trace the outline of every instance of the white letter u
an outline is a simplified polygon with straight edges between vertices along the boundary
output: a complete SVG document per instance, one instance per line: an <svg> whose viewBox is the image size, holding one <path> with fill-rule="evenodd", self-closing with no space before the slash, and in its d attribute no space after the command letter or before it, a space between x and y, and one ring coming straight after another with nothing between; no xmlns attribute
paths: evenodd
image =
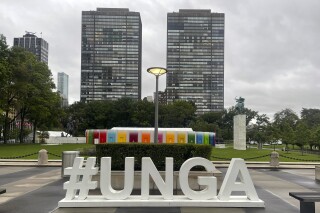
<svg viewBox="0 0 320 213"><path fill-rule="evenodd" d="M111 185L111 157L102 157L101 160L100 182L100 185L102 196L107 199L116 200L123 200L130 196L132 192L133 188L134 180L134 157L126 157L125 162L124 184L124 186L123 190L114 190Z"/></svg>

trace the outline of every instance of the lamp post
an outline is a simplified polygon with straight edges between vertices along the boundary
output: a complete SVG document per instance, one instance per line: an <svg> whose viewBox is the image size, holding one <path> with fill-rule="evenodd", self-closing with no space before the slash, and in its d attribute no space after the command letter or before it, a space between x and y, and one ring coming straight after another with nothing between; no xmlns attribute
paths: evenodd
<svg viewBox="0 0 320 213"><path fill-rule="evenodd" d="M155 117L154 134L154 143L158 143L158 82L159 76L163 75L163 74L167 73L167 70L165 68L157 67L152 67L147 69L147 72L152 74L156 76L156 89L155 102L154 100L155 106Z"/></svg>

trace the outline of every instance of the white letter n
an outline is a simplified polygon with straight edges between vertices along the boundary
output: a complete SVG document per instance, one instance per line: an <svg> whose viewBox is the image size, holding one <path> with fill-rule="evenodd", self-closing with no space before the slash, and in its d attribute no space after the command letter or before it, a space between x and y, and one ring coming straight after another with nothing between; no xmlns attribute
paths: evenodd
<svg viewBox="0 0 320 213"><path fill-rule="evenodd" d="M142 160L141 184L141 199L146 200L149 198L149 175L151 176L158 188L164 199L168 200L173 199L173 158L166 158L166 166L165 179L165 183L163 180L160 174L150 157L143 157Z"/></svg>

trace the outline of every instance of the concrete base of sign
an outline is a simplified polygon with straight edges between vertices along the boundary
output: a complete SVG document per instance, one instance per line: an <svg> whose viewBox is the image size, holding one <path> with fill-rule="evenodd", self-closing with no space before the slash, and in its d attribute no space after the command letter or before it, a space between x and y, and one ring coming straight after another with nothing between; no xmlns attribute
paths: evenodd
<svg viewBox="0 0 320 213"><path fill-rule="evenodd" d="M145 200L141 200L141 196L131 196L124 200L110 200L102 199L101 196L89 196L84 200L68 200L62 199L58 204L59 208L64 207L70 208L77 207L130 207L233 207L237 208L246 207L265 207L263 200L254 201L248 200L247 197L241 196L231 196L231 199L227 201L219 200L217 197L213 199L205 200L192 200L184 196L174 196L174 200L164 200L162 196L154 196L146 202Z"/></svg>
<svg viewBox="0 0 320 213"><path fill-rule="evenodd" d="M198 176L210 176L211 174L205 171L190 171L189 176L189 184L191 189L196 190L201 190L205 188L207 187L205 186L200 186L198 183ZM119 190L123 189L124 179L124 171L112 171L111 183L114 190ZM139 171L135 171L134 174L134 184L133 189L141 189L141 172ZM173 180L173 184L174 190L181 190L179 178L179 172L175 170ZM218 170L214 170L213 174L217 179L217 186L219 189L223 180L222 173L222 172ZM149 182L149 188L153 190L158 189L153 180L150 177ZM92 179L93 181L97 181L98 183L98 188L100 188L100 172L98 175L94 175ZM165 175L165 171L160 171L160 173L163 179L164 179Z"/></svg>
<svg viewBox="0 0 320 213"><path fill-rule="evenodd" d="M239 150L246 150L246 115L238 115L234 116L234 149Z"/></svg>

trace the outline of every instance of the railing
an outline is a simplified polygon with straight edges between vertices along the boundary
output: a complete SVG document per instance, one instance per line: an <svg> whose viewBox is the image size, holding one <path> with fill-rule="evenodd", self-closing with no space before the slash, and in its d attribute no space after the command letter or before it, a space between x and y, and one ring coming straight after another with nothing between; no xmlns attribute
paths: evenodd
<svg viewBox="0 0 320 213"><path fill-rule="evenodd" d="M245 160L252 160L266 157L270 156L270 154L266 154L266 155L257 156L253 157L243 158ZM233 158L229 158L219 157L211 155L212 158L214 158L222 160L227 160L229 161Z"/></svg>
<svg viewBox="0 0 320 213"><path fill-rule="evenodd" d="M287 156L280 154L279 153L279 157L287 158L287 159L303 162L320 162L320 158L319 160L313 159L312 160L299 158ZM245 160L251 160L267 157L269 156L270 158L270 154L266 154L266 155L257 156L253 157L243 158ZM218 156L211 155L211 159L212 158L220 160L225 160L229 161L233 158L216 157Z"/></svg>
<svg viewBox="0 0 320 213"><path fill-rule="evenodd" d="M292 160L300 161L303 162L303 161L308 162L320 162L320 158L319 160L313 160L303 159L291 157L280 154L279 156L285 158Z"/></svg>
<svg viewBox="0 0 320 213"><path fill-rule="evenodd" d="M18 156L2 157L0 155L0 159L20 159L28 157L35 155L38 155L38 152L34 152L36 153L32 153ZM46 153L49 155L50 155L61 158L61 155L56 154L49 152Z"/></svg>

